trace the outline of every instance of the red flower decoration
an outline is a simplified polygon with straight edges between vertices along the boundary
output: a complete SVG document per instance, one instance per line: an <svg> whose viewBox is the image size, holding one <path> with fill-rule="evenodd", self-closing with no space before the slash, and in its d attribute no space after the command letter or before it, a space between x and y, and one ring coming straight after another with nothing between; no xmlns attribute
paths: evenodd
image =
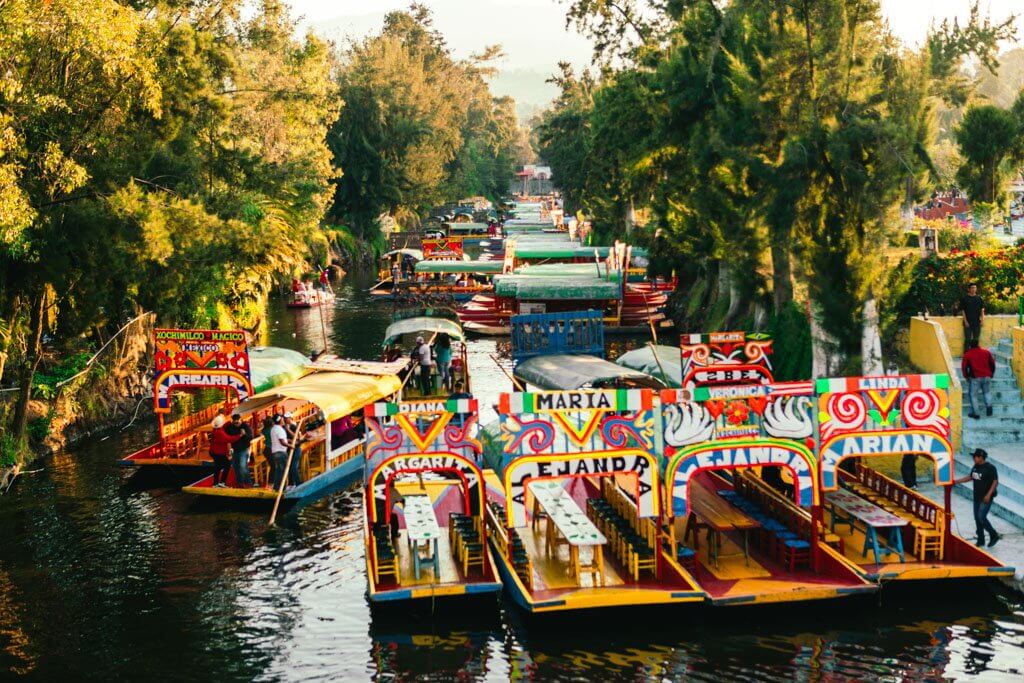
<svg viewBox="0 0 1024 683"><path fill-rule="evenodd" d="M748 422L750 410L744 401L731 401L725 409L725 414L727 422L732 425L739 425Z"/></svg>

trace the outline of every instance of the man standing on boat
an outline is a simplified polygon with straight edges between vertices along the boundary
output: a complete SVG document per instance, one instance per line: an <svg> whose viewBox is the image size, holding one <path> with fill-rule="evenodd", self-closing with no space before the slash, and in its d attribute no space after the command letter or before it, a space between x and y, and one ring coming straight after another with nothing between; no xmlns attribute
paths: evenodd
<svg viewBox="0 0 1024 683"><path fill-rule="evenodd" d="M301 483L300 466L302 455L302 445L303 437L299 432L299 425L294 419L292 413L288 412L284 413L285 421L285 425L288 435L289 444L294 443L294 448L292 453L291 462L288 468L288 486L297 486Z"/></svg>
<svg viewBox="0 0 1024 683"><path fill-rule="evenodd" d="M271 442L269 446L271 454L272 476L272 485L275 491L279 489L284 476L287 463L287 451L289 446L288 433L283 424L283 417L279 415L274 415L274 424L271 430Z"/></svg>
<svg viewBox="0 0 1024 683"><path fill-rule="evenodd" d="M420 388L422 397L431 395L431 370L433 365L432 352L431 346L425 340L423 336L416 337L416 355L419 366L420 373L419 378Z"/></svg>
<svg viewBox="0 0 1024 683"><path fill-rule="evenodd" d="M213 486L218 487L225 487L230 466L230 461L228 457L231 445L239 440L241 436L228 434L223 424L213 429L210 436L209 452L214 462L214 473Z"/></svg>
<svg viewBox="0 0 1024 683"><path fill-rule="evenodd" d="M248 466L251 444L254 437L252 430L248 424L243 422L239 413L234 413L230 422L224 429L229 435L239 437L232 445L232 459L231 464L235 474L235 486L242 488L248 488L252 486Z"/></svg>

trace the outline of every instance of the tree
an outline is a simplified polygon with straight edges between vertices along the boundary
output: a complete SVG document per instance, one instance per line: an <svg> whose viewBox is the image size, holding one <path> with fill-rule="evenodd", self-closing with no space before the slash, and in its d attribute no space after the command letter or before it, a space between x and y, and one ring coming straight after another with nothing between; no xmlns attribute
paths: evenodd
<svg viewBox="0 0 1024 683"><path fill-rule="evenodd" d="M1015 161L1019 162L1024 149L1024 123L1014 111L1002 109L992 105L977 105L969 108L955 132L955 138L963 159L956 176L958 184L968 195L976 206L983 205L996 209L1004 208L1006 199L1006 186L1011 171L1010 164ZM1024 108L1024 97L1020 97L1015 105L1015 109Z"/></svg>

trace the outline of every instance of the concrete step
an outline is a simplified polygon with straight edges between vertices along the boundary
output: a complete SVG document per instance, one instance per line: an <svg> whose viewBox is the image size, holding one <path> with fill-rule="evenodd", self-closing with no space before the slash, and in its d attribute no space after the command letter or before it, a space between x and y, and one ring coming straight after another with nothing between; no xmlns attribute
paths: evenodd
<svg viewBox="0 0 1024 683"><path fill-rule="evenodd" d="M1006 389L993 389L990 393L990 398L995 402L1004 402L1008 404L1021 404L1022 399L1020 391L1014 388ZM966 386L964 386L962 392L966 403L969 399Z"/></svg>
<svg viewBox="0 0 1024 683"><path fill-rule="evenodd" d="M976 447L984 447L987 451L990 446L1009 443L1024 444L1024 427L1020 430L1014 431L1006 431L1002 430L991 432L965 432L963 438L964 445L972 449Z"/></svg>
<svg viewBox="0 0 1024 683"><path fill-rule="evenodd" d="M997 401L993 403L993 417L1013 417L1017 419L1024 420L1024 403L1020 402L1002 401ZM969 411L969 399L965 401L963 416L966 420Z"/></svg>
<svg viewBox="0 0 1024 683"><path fill-rule="evenodd" d="M965 422L965 430L976 431L995 430L1018 429L1024 429L1024 418L1013 415L997 415L993 406L993 416L986 416L983 407L979 419L968 418L968 422Z"/></svg>

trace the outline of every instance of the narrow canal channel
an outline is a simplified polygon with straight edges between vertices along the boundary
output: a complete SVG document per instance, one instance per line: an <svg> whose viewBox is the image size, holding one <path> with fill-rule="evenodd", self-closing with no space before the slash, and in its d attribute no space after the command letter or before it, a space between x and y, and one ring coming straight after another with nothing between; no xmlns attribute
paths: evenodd
<svg viewBox="0 0 1024 683"><path fill-rule="evenodd" d="M813 611L759 608L746 611L617 613L560 621L555 628L524 622L505 602L490 612L423 618L373 618L368 610L357 488L349 487L285 515L279 528L269 529L265 513L203 505L168 486L139 481L115 462L151 437L150 427L103 439L48 460L41 471L20 478L12 494L0 499L0 680L21 672L40 679L71 675L88 679L324 680L667 680L931 680L948 679L1019 680L1024 666L1024 607L1010 599L952 585L906 599L830 604ZM364 294L373 281L371 272L347 275L333 310L325 310L323 329L318 311L289 311L277 302L271 309L271 344L304 350L321 347L325 332L335 352L349 357L373 358L390 318L390 309ZM472 341L470 359L476 393L486 405L511 384L491 356L508 366L507 340Z"/></svg>

